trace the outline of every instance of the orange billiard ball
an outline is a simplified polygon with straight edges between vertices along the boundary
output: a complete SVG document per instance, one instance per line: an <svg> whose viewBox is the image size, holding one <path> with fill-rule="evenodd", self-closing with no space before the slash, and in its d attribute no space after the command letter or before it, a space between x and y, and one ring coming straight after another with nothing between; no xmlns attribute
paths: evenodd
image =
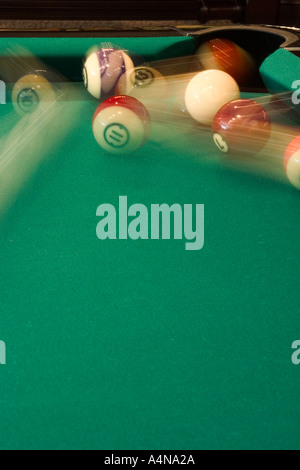
<svg viewBox="0 0 300 470"><path fill-rule="evenodd" d="M245 50L233 42L227 39L220 39L218 38L207 41L198 48L196 55L202 67L207 70L212 69L222 70L232 76L240 86L245 86L250 85L257 72L257 66L253 57Z"/></svg>

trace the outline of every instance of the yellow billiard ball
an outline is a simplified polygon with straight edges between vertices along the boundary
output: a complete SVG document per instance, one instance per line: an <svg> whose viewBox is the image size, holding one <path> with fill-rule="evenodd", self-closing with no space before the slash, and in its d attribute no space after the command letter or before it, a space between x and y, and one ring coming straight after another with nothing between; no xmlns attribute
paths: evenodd
<svg viewBox="0 0 300 470"><path fill-rule="evenodd" d="M57 99L57 94L55 88L45 77L38 73L33 72L23 76L15 83L12 92L12 101L15 111L21 116L33 112L41 106L45 108Z"/></svg>

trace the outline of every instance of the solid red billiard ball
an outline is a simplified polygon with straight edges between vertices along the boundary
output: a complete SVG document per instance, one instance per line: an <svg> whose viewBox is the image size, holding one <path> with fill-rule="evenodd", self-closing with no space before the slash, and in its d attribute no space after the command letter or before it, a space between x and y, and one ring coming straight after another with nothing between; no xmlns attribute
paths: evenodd
<svg viewBox="0 0 300 470"><path fill-rule="evenodd" d="M293 186L300 190L300 135L293 140L292 141L287 148L285 153L284 160L284 167L287 177Z"/></svg>
<svg viewBox="0 0 300 470"><path fill-rule="evenodd" d="M271 122L268 114L264 108L258 103L249 99L238 99L230 102L224 105L217 113L214 118L212 126L213 138L215 143L220 150L225 153L239 152L253 154L257 153L263 149L269 140L271 131Z"/></svg>
<svg viewBox="0 0 300 470"><path fill-rule="evenodd" d="M151 126L151 121L149 113L143 104L135 98L129 96L119 95L107 99L98 107L94 115L92 124L94 136L99 145L108 152L115 154L123 154L133 152L143 146L149 138Z"/></svg>
<svg viewBox="0 0 300 470"><path fill-rule="evenodd" d="M255 76L257 69L256 63L249 53L233 42L227 39L215 38L206 42L200 46L196 53L197 58L204 69L215 69L224 71L233 77L240 86L249 85Z"/></svg>

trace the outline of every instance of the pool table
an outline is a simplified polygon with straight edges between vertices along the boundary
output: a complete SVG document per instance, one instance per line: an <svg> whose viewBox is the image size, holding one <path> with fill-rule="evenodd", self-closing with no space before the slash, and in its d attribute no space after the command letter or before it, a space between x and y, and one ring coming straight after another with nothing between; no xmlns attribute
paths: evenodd
<svg viewBox="0 0 300 470"><path fill-rule="evenodd" d="M292 361L292 343L300 338L300 193L287 183L280 160L275 172L269 162L266 171L257 170L258 161L245 165L224 163L208 132L187 133L165 122L165 132L157 138L155 122L149 141L136 153L121 157L108 154L97 145L91 130L91 121L98 103L85 91L81 77L82 57L91 46L108 40L106 31L102 37L69 36L65 37L0 37L0 62L20 46L48 66L55 68L75 85L77 98L68 100L61 114L56 115L61 134L45 154L47 135L43 129L44 146L38 131L26 141L20 155L20 170L14 168L16 179L36 152L36 163L19 185L17 196L1 218L0 315L0 340L6 344L6 365L0 365L0 449L198 450L205 449L300 449L300 369ZM186 251L183 240L121 239L100 241L96 236L97 208L105 203L118 207L119 196L127 196L129 205L140 203L149 208L153 204L205 204L205 244L200 251ZM191 55L205 35L221 35L217 28L197 31L149 32L133 37L110 34L110 41L144 57L147 62ZM268 34L250 26L248 43L259 63L282 44L281 32ZM8 85L6 105L1 105L1 145L20 123L13 110ZM243 96L267 97L268 93L258 76L257 84ZM245 28L222 28L222 35L245 38ZM300 123L299 118L291 109L282 115L283 124ZM49 141L56 137L49 128ZM7 184L0 173L1 184ZM74 113L77 119L68 121Z"/></svg>

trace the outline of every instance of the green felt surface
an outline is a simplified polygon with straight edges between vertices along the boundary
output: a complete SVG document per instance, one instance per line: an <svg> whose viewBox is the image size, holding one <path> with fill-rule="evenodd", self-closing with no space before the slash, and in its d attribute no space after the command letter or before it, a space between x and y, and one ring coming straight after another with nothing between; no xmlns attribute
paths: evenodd
<svg viewBox="0 0 300 470"><path fill-rule="evenodd" d="M291 343L300 337L299 316L300 298L299 279L300 257L299 193L285 184L215 164L216 150L209 135L201 134L201 138L166 134L165 145L152 139L136 154L121 158L106 155L93 140L90 122L96 105L82 90L81 117L25 188L1 225L0 306L0 338L7 344L7 366L0 366L0 449L266 449L299 449L299 416L300 370L291 363ZM149 207L153 203L205 204L205 248L200 251L185 251L183 240L98 240L96 236L96 209L101 202L117 205L120 195L127 195L129 204L142 203ZM69 102L71 111L79 110L78 103Z"/></svg>
<svg viewBox="0 0 300 470"><path fill-rule="evenodd" d="M260 68L261 75L270 91L274 93L279 93L285 91L292 91L292 85L295 80L299 80L300 66L300 58L285 49L279 49L265 59Z"/></svg>
<svg viewBox="0 0 300 470"><path fill-rule="evenodd" d="M142 37L138 38L127 37L109 38L54 38L0 38L0 55L3 57L11 57L11 54L19 54L20 58L24 58L21 65L26 64L26 54L35 55L47 65L56 69L70 80L78 81L82 79L82 62L87 52L93 47L109 46L119 47L130 52L130 55L150 61L175 57L179 57L194 54L194 39L188 36L178 37L156 37L146 38Z"/></svg>
<svg viewBox="0 0 300 470"><path fill-rule="evenodd" d="M300 58L288 50L283 49L279 49L265 59L260 68L260 73L268 90L272 93L278 93L285 94L285 103L292 108L299 112L299 107L292 98L292 94L296 94L297 102L298 104L298 92L296 92L299 88L300 66Z"/></svg>

